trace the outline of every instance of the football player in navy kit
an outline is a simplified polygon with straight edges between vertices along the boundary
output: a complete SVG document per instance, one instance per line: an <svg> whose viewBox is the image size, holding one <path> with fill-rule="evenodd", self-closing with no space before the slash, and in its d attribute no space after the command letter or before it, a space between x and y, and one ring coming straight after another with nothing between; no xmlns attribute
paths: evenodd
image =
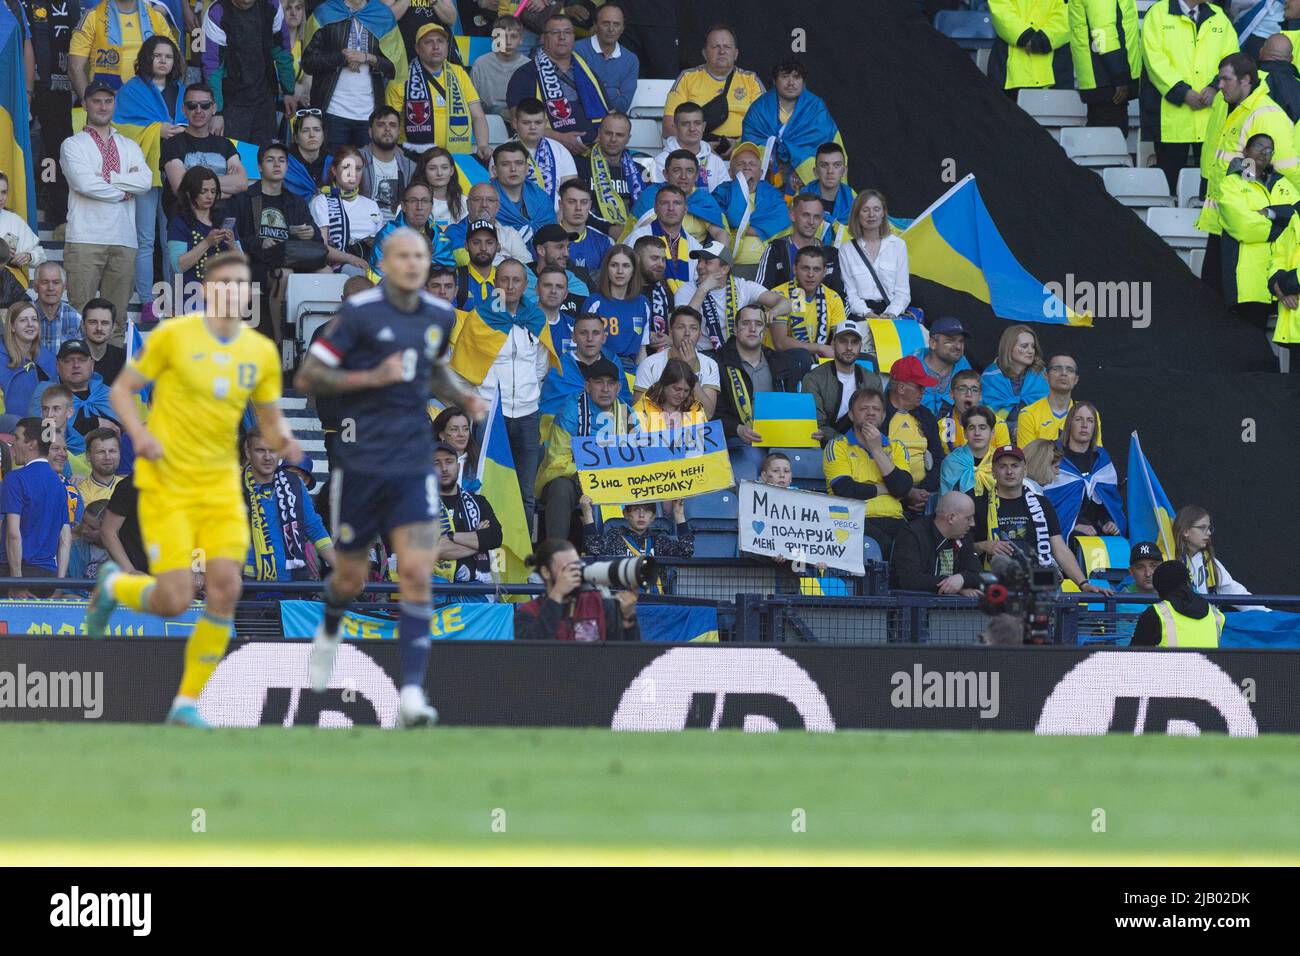
<svg viewBox="0 0 1300 956"><path fill-rule="evenodd" d="M424 291L431 260L427 239L413 229L400 228L388 236L381 249L385 281L346 300L337 316L313 344L295 382L297 388L315 394L338 394L344 430L337 445L337 464L331 475L331 509L336 556L333 571L325 583L325 617L313 640L308 679L315 690L327 688L340 638L339 624L350 602L362 591L368 571L368 551L378 535L388 534L397 557L401 599L398 632L401 673L399 720L406 727L432 724L438 718L423 691L430 646L431 580L438 537L439 487L433 468L433 439L426 406L431 395L450 405L458 405L477 420L487 411L480 397L457 386L445 364L455 316L452 306Z"/></svg>

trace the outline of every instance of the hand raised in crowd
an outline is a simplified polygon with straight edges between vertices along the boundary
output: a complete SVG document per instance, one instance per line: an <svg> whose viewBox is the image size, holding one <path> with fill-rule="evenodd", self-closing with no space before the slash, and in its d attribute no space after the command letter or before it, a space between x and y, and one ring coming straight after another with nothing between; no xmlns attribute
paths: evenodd
<svg viewBox="0 0 1300 956"><path fill-rule="evenodd" d="M162 139L168 139L180 133L185 131L186 127L182 125L167 123L162 123L160 126L160 135Z"/></svg>
<svg viewBox="0 0 1300 956"><path fill-rule="evenodd" d="M737 426L737 436L749 444L762 446L763 442L762 437L753 429L748 426L742 425ZM819 437L814 433L814 437Z"/></svg>
<svg viewBox="0 0 1300 956"><path fill-rule="evenodd" d="M590 523L594 520L593 510L594 502L590 495L584 493L579 500L579 504L584 523Z"/></svg>
<svg viewBox="0 0 1300 956"><path fill-rule="evenodd" d="M224 117L219 114L212 115L209 125L209 133L220 136L224 134Z"/></svg>
<svg viewBox="0 0 1300 956"><path fill-rule="evenodd" d="M561 604L565 603L571 595L581 587L582 581L582 565L580 561L576 561L560 568L552 584L547 590L547 597L556 603Z"/></svg>
<svg viewBox="0 0 1300 956"><path fill-rule="evenodd" d="M651 331L650 336L650 347L652 351L659 351L669 346L670 342L670 338L665 332L659 331Z"/></svg>
<svg viewBox="0 0 1300 956"><path fill-rule="evenodd" d="M881 434L879 430L876 426L869 424L864 424L860 430L863 438L863 442L869 451L880 451L883 447Z"/></svg>

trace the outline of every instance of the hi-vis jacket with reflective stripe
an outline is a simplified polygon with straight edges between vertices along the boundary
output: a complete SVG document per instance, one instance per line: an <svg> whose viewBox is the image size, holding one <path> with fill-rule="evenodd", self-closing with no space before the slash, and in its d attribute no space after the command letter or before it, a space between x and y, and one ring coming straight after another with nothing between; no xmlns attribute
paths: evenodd
<svg viewBox="0 0 1300 956"><path fill-rule="evenodd" d="M1189 617L1174 610L1169 601L1162 601L1153 605L1161 622L1162 634L1159 647L1218 648L1225 617L1216 607L1210 605L1209 612L1202 618L1198 619Z"/></svg>
<svg viewBox="0 0 1300 956"><path fill-rule="evenodd" d="M1295 212L1294 204L1300 201L1300 190L1278 173L1271 171L1261 178L1245 179L1236 162L1220 183L1219 214L1222 229L1222 264L1225 301L1230 305L1246 302L1272 303L1273 296L1268 287L1273 241L1283 234ZM1265 211L1272 206L1272 219Z"/></svg>
<svg viewBox="0 0 1300 956"><path fill-rule="evenodd" d="M1183 102L1188 90L1202 91L1215 82L1220 62L1225 56L1238 51L1237 37L1232 24L1217 6L1203 2L1198 9L1203 19L1198 25L1182 13L1179 0L1163 0L1149 8L1142 23L1142 44L1145 79L1152 89L1144 95L1144 105L1152 110L1157 109L1155 100L1158 93L1158 121L1154 131L1163 143L1197 143L1205 141L1209 110L1194 110Z"/></svg>
<svg viewBox="0 0 1300 956"><path fill-rule="evenodd" d="M1201 158L1201 172L1207 183L1206 202L1196 226L1206 232L1218 235L1221 231L1218 208L1219 187L1231 161L1242 156L1246 144L1252 136L1262 133L1270 135L1274 143L1273 168L1300 190L1300 162L1295 143L1295 127L1283 109L1269 97L1267 85L1262 82L1246 98L1229 111L1222 94L1217 96L1211 109L1206 139Z"/></svg>

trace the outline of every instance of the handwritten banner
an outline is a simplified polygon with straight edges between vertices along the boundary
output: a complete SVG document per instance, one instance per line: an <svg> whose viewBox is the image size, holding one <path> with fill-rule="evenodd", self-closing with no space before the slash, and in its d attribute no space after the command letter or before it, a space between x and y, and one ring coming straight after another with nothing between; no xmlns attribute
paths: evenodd
<svg viewBox="0 0 1300 956"><path fill-rule="evenodd" d="M634 432L627 435L582 437L572 440L581 489L598 505L679 499L732 487L734 483L722 425L714 420L705 424L654 432Z"/></svg>
<svg viewBox="0 0 1300 956"><path fill-rule="evenodd" d="M770 557L782 556L811 565L824 564L828 567L856 574L864 574L863 545L865 502L743 480L739 487L738 501L739 551Z"/></svg>

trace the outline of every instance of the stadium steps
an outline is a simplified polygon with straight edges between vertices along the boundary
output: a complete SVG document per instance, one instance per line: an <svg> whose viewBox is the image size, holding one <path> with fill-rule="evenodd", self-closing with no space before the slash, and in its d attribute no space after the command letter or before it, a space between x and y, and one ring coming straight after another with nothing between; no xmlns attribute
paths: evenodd
<svg viewBox="0 0 1300 956"><path fill-rule="evenodd" d="M306 396L290 389L286 389L279 405L290 427L305 451L311 457L313 474L322 481L329 475L325 453L324 434L320 421L314 409L310 405Z"/></svg>

